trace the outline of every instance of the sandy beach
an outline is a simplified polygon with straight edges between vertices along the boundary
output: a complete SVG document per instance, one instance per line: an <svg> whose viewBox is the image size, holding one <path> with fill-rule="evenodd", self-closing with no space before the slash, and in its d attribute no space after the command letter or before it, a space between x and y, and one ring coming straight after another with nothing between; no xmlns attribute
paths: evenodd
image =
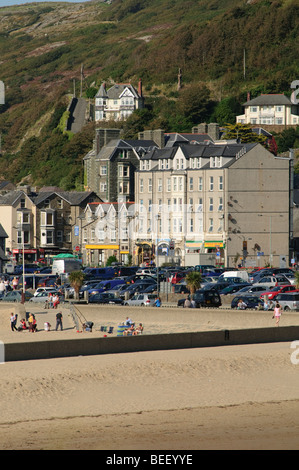
<svg viewBox="0 0 299 470"><path fill-rule="evenodd" d="M7 450L139 450L294 449L299 448L299 366L291 362L293 350L290 343L281 343L160 351L12 362L0 364L0 450ZM42 331L32 334L28 332L11 332L9 318L13 306L0 304L0 338L3 342L30 341L75 337L86 334L101 336L100 325L114 326L116 335L117 324L128 316L145 325L145 334L230 328L254 328L260 326L274 326L271 314L264 312L240 312L222 309L217 310L165 308L132 308L108 306L79 306L80 310L87 319L93 321L95 325L92 333L77 333L68 310L63 308L64 331ZM34 311L40 331L46 319L55 327L55 311L26 305L26 310ZM299 325L299 313L291 313L282 315L281 325Z"/></svg>

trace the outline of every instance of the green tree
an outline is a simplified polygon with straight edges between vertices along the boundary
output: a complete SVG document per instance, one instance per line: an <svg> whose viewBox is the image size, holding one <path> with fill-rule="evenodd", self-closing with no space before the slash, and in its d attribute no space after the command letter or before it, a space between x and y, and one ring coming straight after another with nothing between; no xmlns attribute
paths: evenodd
<svg viewBox="0 0 299 470"><path fill-rule="evenodd" d="M266 147L266 142L267 138L263 135L256 134L249 125L237 123L235 124L225 124L225 132L224 139L238 139L242 143L252 143L256 142L260 143Z"/></svg>
<svg viewBox="0 0 299 470"><path fill-rule="evenodd" d="M79 291L82 286L85 276L83 272L81 271L74 271L70 273L69 274L69 279L70 285L74 288L75 292L75 299L78 299L79 297Z"/></svg>
<svg viewBox="0 0 299 470"><path fill-rule="evenodd" d="M212 102L210 98L210 92L208 88L203 84L194 84L181 90L177 103L178 111L185 117L187 117L191 125L195 125L208 119L210 110L212 105Z"/></svg>
<svg viewBox="0 0 299 470"><path fill-rule="evenodd" d="M200 288L202 279L201 273L199 272L193 271L189 273L188 273L186 277L186 284L191 294L194 294L195 291Z"/></svg>

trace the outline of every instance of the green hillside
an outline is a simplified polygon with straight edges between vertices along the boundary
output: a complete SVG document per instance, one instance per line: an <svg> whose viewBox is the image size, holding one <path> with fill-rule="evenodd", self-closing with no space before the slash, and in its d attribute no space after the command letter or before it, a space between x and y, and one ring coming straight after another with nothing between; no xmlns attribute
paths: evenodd
<svg viewBox="0 0 299 470"><path fill-rule="evenodd" d="M73 137L63 134L59 125L75 83L76 93L80 92L80 69L84 66L83 95L91 98L102 81L109 83L129 81L136 86L141 77L147 108L129 120L125 127L126 135L133 136L144 127L162 127L168 131L190 130L193 125L203 121L234 122L234 114L239 114L248 91L253 97L261 93L290 93L290 83L299 77L298 49L299 25L298 15L299 0L115 0L111 3L96 1L79 4L59 3L34 3L21 6L0 8L0 78L6 85L6 103L0 106L0 127L2 150L0 161L0 175L16 182L29 175L31 183L58 185L71 189L82 185L82 158L92 145L93 125L89 124L80 134ZM182 72L182 89L177 91L177 79L179 68Z"/></svg>

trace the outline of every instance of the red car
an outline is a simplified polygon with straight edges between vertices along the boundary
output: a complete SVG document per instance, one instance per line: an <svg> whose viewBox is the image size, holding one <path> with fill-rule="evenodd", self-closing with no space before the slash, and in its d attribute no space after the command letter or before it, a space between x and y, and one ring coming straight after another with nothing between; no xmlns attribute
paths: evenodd
<svg viewBox="0 0 299 470"><path fill-rule="evenodd" d="M299 292L298 288L297 290L295 286L296 285L286 285L282 286L280 285L275 287L269 291L263 292L260 296L261 300L264 296L267 296L269 300L273 300L278 294L288 292Z"/></svg>

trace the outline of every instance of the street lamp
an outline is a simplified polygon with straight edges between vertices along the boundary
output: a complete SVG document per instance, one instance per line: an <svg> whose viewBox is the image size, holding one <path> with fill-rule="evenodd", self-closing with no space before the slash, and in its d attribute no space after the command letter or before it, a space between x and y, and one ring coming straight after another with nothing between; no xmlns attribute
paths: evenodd
<svg viewBox="0 0 299 470"><path fill-rule="evenodd" d="M160 214L157 214L156 217L157 222L156 229L157 230L156 235L156 261L157 279L157 294L159 298L159 268L158 251L158 232L159 226Z"/></svg>

